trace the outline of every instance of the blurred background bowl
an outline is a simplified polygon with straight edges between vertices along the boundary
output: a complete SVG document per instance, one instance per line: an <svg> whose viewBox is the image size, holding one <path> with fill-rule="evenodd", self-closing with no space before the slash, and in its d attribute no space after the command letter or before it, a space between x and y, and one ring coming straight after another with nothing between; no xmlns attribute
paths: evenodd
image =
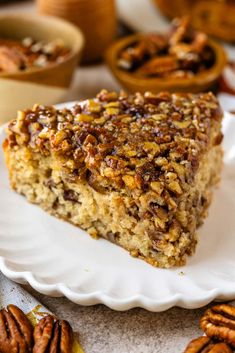
<svg viewBox="0 0 235 353"><path fill-rule="evenodd" d="M137 91L143 93L146 91L150 91L156 93L163 91L178 92L188 92L195 93L212 89L220 76L227 61L225 52L222 46L215 41L210 39L208 43L214 52L215 56L215 63L211 68L203 71L190 78L163 78L153 77L145 78L139 77L133 72L129 72L119 68L117 64L119 55L121 51L134 43L138 42L145 35L141 34L137 34L126 37L115 42L108 50L106 54L106 61L112 73L125 89L126 89L130 92L135 92Z"/></svg>
<svg viewBox="0 0 235 353"><path fill-rule="evenodd" d="M37 0L37 6L39 14L46 14L61 17L71 22L79 27L83 33L85 38L85 46L82 57L82 62L90 63L101 59L105 51L114 39L116 35L117 27L117 20L116 15L115 0Z"/></svg>
<svg viewBox="0 0 235 353"><path fill-rule="evenodd" d="M18 14L0 15L0 39L6 39L21 40L26 37L30 37L37 41L41 41L45 43L61 39L66 47L70 49L70 53L60 62L56 62L42 68L31 68L27 70L10 73L4 72L0 74L0 123L10 120L15 114L17 110L27 108L35 103L46 104L52 104L60 102L64 97L71 82L74 71L76 68L80 59L84 41L81 31L76 27L66 21L49 16L30 15Z"/></svg>
<svg viewBox="0 0 235 353"><path fill-rule="evenodd" d="M153 1L162 12L164 15L172 19L176 17L179 17L184 15L189 14L190 10L197 0L173 0L175 1L169 0L153 0Z"/></svg>
<svg viewBox="0 0 235 353"><path fill-rule="evenodd" d="M176 17L180 17L186 15L190 16L191 24L194 28L202 31L216 38L226 41L230 42L235 43L235 1L233 0L161 0L153 0L157 8L166 16L172 19Z"/></svg>

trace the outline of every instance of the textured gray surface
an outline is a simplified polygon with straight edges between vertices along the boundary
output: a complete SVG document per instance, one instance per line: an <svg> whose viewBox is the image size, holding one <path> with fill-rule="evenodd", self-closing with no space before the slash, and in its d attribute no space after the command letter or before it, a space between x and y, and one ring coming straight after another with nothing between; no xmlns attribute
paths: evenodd
<svg viewBox="0 0 235 353"><path fill-rule="evenodd" d="M109 309L102 305L88 307L84 307L74 304L63 298L51 298L37 293L26 285L27 290L59 317L70 321L75 331L79 333L80 341L86 353L161 353L179 353L183 352L185 345L193 338L202 334L198 324L200 317L205 309L193 310L186 310L178 308L174 308L162 313L151 313L141 309L134 309L124 312L116 312Z"/></svg>

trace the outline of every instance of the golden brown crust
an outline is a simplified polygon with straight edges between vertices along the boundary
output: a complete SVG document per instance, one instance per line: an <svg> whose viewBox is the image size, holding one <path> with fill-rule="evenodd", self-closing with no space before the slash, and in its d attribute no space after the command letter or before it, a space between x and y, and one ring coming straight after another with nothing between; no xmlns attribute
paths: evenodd
<svg viewBox="0 0 235 353"><path fill-rule="evenodd" d="M173 94L163 93L154 95L148 92L143 95L137 94L130 96L103 91L98 94L96 99L79 103L70 110L66 109L58 111L52 107L35 106L31 111L19 112L18 117L9 124L8 140L10 148L16 145L25 145L35 152L39 152L43 155L56 154L61 161L61 165L73 179L86 177L92 184L94 179L97 185L107 188L112 187L144 190L166 187L176 194L181 194L182 183L177 174L186 174L188 181L195 175L201 155L211 146L221 142L221 133L213 137L214 128L220 124L222 115L218 102L212 93L194 95L190 94Z"/></svg>

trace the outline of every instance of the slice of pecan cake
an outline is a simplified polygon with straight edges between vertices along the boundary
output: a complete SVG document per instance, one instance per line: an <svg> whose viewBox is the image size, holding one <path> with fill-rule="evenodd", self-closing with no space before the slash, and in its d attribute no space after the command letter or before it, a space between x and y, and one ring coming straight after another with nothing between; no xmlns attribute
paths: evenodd
<svg viewBox="0 0 235 353"><path fill-rule="evenodd" d="M218 182L222 165L221 130L222 113L217 100L212 93L190 94L173 94L163 93L155 95L150 93L129 95L102 90L95 98L77 104L71 109L57 110L53 107L47 107L36 105L30 110L19 112L17 118L9 123L4 149L12 188L27 197L29 201L38 204L45 210L86 230L93 236L101 236L127 249L133 256L137 256L158 267L168 267L185 264L186 256L193 253L197 242L196 229L202 222L211 199L213 186Z"/></svg>

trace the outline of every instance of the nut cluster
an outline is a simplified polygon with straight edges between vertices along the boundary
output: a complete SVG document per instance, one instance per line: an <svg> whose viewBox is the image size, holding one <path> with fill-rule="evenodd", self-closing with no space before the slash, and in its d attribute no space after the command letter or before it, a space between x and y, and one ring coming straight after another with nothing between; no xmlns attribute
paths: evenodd
<svg viewBox="0 0 235 353"><path fill-rule="evenodd" d="M202 329L206 335L193 340L189 343L184 352L185 353L232 353L235 346L235 307L225 304L220 304L208 309L203 316L200 321L200 325Z"/></svg>
<svg viewBox="0 0 235 353"><path fill-rule="evenodd" d="M191 29L189 19L185 17L181 19L177 19L173 21L172 28L170 32L166 34L148 34L143 36L137 41L122 50L119 54L117 63L118 67L124 70L132 72L139 77L161 77L184 78L191 77L198 73L211 67L214 63L215 59L213 50L209 47L208 38L203 32L196 32Z"/></svg>
<svg viewBox="0 0 235 353"><path fill-rule="evenodd" d="M63 61L65 57L69 54L70 50L64 46L64 43L60 40L56 40L46 43L41 42L35 40L31 38L25 38L21 41L17 41L9 39L0 39L0 72L11 72L23 71L27 69L38 67L45 67L53 63Z"/></svg>
<svg viewBox="0 0 235 353"><path fill-rule="evenodd" d="M9 305L8 307L1 310L0 313L0 349L1 353L44 353L48 352L59 353L72 353L73 337L73 332L69 323L63 320L61 321L56 319L52 316L48 315L40 320L38 324L34 328L24 313L17 306Z"/></svg>

